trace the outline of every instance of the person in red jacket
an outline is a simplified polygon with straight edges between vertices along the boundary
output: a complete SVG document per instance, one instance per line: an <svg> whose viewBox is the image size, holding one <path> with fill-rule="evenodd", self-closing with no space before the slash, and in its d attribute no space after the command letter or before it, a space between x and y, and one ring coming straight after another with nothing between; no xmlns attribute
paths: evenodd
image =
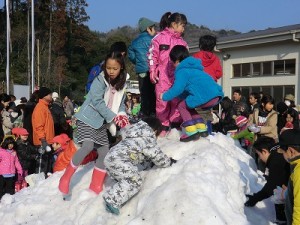
<svg viewBox="0 0 300 225"><path fill-rule="evenodd" d="M52 141L51 141L55 156L56 156L56 160L53 167L53 172L61 171L65 169L69 165L72 158L75 153L76 153L77 149L73 141L67 134L63 133L62 134L55 136ZM82 165L83 165L89 162L96 160L98 155L96 151L91 151L84 159L81 164Z"/></svg>
<svg viewBox="0 0 300 225"><path fill-rule="evenodd" d="M222 67L219 59L217 55L213 53L213 51L216 45L216 37L211 35L204 35L199 38L199 47L200 51L199 51L193 55L196 58L200 59L204 68L204 72L208 73L217 83L217 80L221 78L223 74L222 71Z"/></svg>

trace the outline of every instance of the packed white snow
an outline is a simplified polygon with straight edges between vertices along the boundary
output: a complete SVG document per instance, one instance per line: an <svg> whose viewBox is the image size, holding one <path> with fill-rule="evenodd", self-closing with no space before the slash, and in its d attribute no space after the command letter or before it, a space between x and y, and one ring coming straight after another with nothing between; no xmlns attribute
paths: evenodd
<svg viewBox="0 0 300 225"><path fill-rule="evenodd" d="M259 225L273 224L275 220L275 213L274 206L270 199L260 202L253 208L243 207L246 200L245 194L252 193L260 190L264 182L263 174L257 173L253 159L239 147L231 138L218 133L194 142L185 143L179 142L179 132L173 129L167 138L159 138L158 143L162 150L168 155L178 160L177 163L168 168L161 168L155 167L142 173L144 180L143 186L139 193L130 200L121 208L119 217L106 211L101 192L98 196L88 189L92 173L93 163L80 167L73 176L71 183L71 190L72 194L65 202L57 187L63 172L55 173L45 180L38 180L36 176L34 185L23 189L13 196L6 194L2 199L0 205L0 224L7 225L25 224L30 225L123 225L189 225L193 224L202 225L244 225L248 224ZM114 181L107 177L104 190L113 186Z"/></svg>

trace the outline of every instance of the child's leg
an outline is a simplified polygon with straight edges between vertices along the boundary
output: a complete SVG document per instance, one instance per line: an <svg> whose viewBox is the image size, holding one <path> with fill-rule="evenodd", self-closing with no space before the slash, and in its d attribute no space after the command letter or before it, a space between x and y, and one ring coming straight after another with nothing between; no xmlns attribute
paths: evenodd
<svg viewBox="0 0 300 225"><path fill-rule="evenodd" d="M130 163L127 164L119 161L118 165L110 160L109 166L108 163L109 159L106 158L107 160L105 164L108 170L110 175L118 181L113 187L106 191L103 195L105 202L117 209L121 207L125 203L139 191L141 187L143 181L141 176L138 171L138 168Z"/></svg>
<svg viewBox="0 0 300 225"><path fill-rule="evenodd" d="M79 166L85 157L92 151L94 147L94 143L93 142L89 140L84 140L86 141L83 141L81 148L78 149L74 155L72 159L72 162L75 167Z"/></svg>
<svg viewBox="0 0 300 225"><path fill-rule="evenodd" d="M187 107L185 100L181 100L178 104L177 108L178 108L180 114L182 119L183 119L183 122L185 122L193 119L191 113L192 110Z"/></svg>
<svg viewBox="0 0 300 225"><path fill-rule="evenodd" d="M4 178L5 180L5 193L8 193L12 195L15 194L15 181L16 181L15 177L7 177L9 178Z"/></svg>
<svg viewBox="0 0 300 225"><path fill-rule="evenodd" d="M164 127L168 127L170 126L170 122L169 118L170 116L170 112L171 106L170 108L171 103L169 102L164 101L160 99L160 94L163 93L168 90L169 87L167 87L165 82L164 81L160 79L158 83L155 85L156 101L156 116L160 121Z"/></svg>
<svg viewBox="0 0 300 225"><path fill-rule="evenodd" d="M2 197L5 193L4 190L5 180L4 182L4 178L1 174L0 176L0 201Z"/></svg>
<svg viewBox="0 0 300 225"><path fill-rule="evenodd" d="M104 161L104 159L107 154L109 150L109 146L103 145L105 146L96 145L95 148L97 149L98 157L95 164L96 167L101 169L105 170Z"/></svg>

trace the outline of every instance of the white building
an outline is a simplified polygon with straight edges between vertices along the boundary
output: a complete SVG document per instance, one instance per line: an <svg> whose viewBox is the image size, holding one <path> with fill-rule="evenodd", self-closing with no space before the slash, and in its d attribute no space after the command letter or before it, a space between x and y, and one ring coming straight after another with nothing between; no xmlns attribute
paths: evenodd
<svg viewBox="0 0 300 225"><path fill-rule="evenodd" d="M263 30L221 38L218 39L217 46L218 53L223 67L223 77L220 81L226 96L232 97L233 90L240 89L247 99L250 92L260 92L267 93L273 96L277 102L282 101L286 94L293 94L295 97L295 103L299 104L300 94L299 89L300 81L299 77L300 57L300 24ZM198 51L198 47L190 47L191 53Z"/></svg>

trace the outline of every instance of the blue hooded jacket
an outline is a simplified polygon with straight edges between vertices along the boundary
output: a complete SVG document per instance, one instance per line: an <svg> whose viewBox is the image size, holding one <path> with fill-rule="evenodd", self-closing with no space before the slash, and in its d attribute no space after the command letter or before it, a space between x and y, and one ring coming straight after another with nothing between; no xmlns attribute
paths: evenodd
<svg viewBox="0 0 300 225"><path fill-rule="evenodd" d="M203 67L200 60L190 56L185 59L179 63L175 70L175 80L173 85L168 91L164 93L162 99L165 101L169 101L176 97L186 100L186 103L189 108L195 108L200 106L206 103L216 97L220 97L220 102L224 95L224 94L221 86L215 82L211 76L203 71Z"/></svg>
<svg viewBox="0 0 300 225"><path fill-rule="evenodd" d="M147 55L151 41L153 37L154 36L149 35L148 32L142 32L137 38L133 40L131 44L128 48L128 56L130 60L134 65L135 63L135 69L136 73L144 73L149 71Z"/></svg>

